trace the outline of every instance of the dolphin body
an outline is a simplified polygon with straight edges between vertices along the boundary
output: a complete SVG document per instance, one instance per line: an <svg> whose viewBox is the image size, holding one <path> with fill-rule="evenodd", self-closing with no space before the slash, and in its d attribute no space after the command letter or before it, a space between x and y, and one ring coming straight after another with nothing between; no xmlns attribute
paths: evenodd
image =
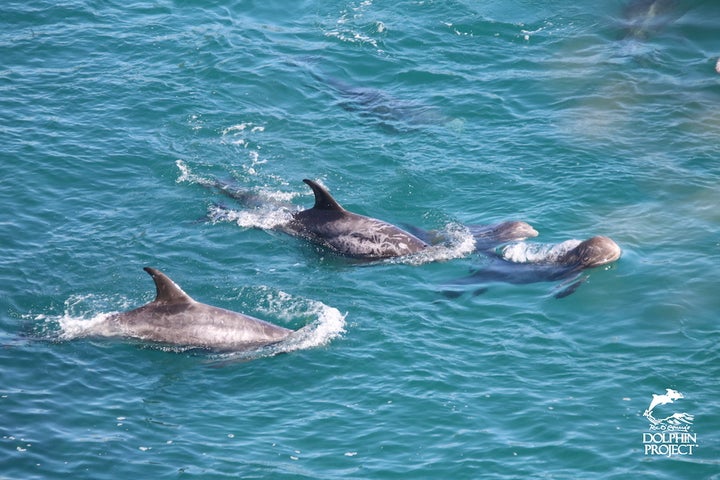
<svg viewBox="0 0 720 480"><path fill-rule="evenodd" d="M315 198L315 202L312 208L293 213L288 222L276 225L274 229L309 241L322 246L338 254L362 260L379 260L418 253L431 246L444 241L442 233L405 225L404 229L380 220L356 214L345 209L335 200L325 187L311 180L305 178L304 182L312 188ZM508 221L490 225L474 225L467 227L475 240L477 250L485 250L512 241L518 241L537 236L538 232L525 222L519 221ZM204 185L216 189L247 207L256 208L261 207L268 203L279 208L290 209L292 205L279 204L252 192L238 188L231 184L217 180ZM216 209L220 211L227 210L223 205L215 204Z"/></svg>
<svg viewBox="0 0 720 480"><path fill-rule="evenodd" d="M293 214L291 221L282 228L287 233L301 237L343 255L370 260L383 259L407 255L419 252L427 248L429 244L412 234L387 222L353 213L343 208L324 187L312 180L304 179L303 182L310 186L315 196L314 207Z"/></svg>
<svg viewBox="0 0 720 480"><path fill-rule="evenodd" d="M503 282L515 284L525 284L543 282L563 281L559 290L553 295L557 298L563 298L573 293L587 280L587 276L582 276L582 272L587 269L609 264L619 259L622 253L620 247L610 238L603 236L596 236L577 243L574 247L566 249L557 255L538 259L518 260L509 259L491 250L485 252L489 259L489 263L469 276L455 281L452 285L485 285L492 282ZM446 295L452 297L458 296L463 292L451 291L444 291ZM474 293L483 293L487 288L483 287L479 289Z"/></svg>
<svg viewBox="0 0 720 480"><path fill-rule="evenodd" d="M313 73L314 77L334 89L343 98L339 105L347 111L356 112L362 117L372 120L379 126L389 132L398 133L422 126L446 126L456 130L461 130L464 122L462 119L448 117L437 107L399 99L390 96L380 90L366 87L355 86L334 78L325 78Z"/></svg>
<svg viewBox="0 0 720 480"><path fill-rule="evenodd" d="M187 294L168 277L158 270L148 267L143 269L151 275L156 285L157 293L155 300L134 310L112 315L106 319L98 333L102 336L131 338L171 345L220 351L246 351L277 343L287 338L293 331L243 314L197 302Z"/></svg>
<svg viewBox="0 0 720 480"><path fill-rule="evenodd" d="M623 11L623 15L625 22L625 30L626 38L632 38L642 40L646 40L651 36L659 32L667 26L681 17L691 9L690 2L684 2L677 0L631 0L626 6Z"/></svg>

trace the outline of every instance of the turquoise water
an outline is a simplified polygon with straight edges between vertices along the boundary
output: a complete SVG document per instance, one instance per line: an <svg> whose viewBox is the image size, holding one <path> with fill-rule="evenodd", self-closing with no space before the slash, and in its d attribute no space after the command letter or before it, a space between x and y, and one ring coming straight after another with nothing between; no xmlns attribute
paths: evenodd
<svg viewBox="0 0 720 480"><path fill-rule="evenodd" d="M93 2L70 0L59 2L4 2L0 19L0 366L0 478L602 478L720 478L718 268L720 257L720 76L716 71L720 9L715 2L661 2L654 18L621 2L435 1ZM616 264L590 271L588 280L570 297L554 299L554 283L492 284L481 294L442 295L443 287L483 265L485 257L464 251L462 239L430 259L358 265L263 227L273 220L271 209L248 211L202 184L220 178L274 200L310 207L313 199L302 178L320 179L346 208L398 224L455 232L461 226L520 218L539 230L538 243L607 234L624 249ZM146 265L160 268L198 300L254 315L288 328L315 325L315 338L282 354L240 358L83 336L83 327L103 315L141 305L154 297ZM653 397L671 387L685 396L655 410L656 415L691 414L698 446L691 455L645 455L643 435L650 427L643 413ZM217 203L235 215L209 221Z"/></svg>

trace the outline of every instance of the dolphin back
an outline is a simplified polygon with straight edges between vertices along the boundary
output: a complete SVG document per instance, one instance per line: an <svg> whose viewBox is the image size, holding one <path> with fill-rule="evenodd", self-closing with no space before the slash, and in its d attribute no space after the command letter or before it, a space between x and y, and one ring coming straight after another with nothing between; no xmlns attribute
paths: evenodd
<svg viewBox="0 0 720 480"><path fill-rule="evenodd" d="M305 183L312 188L315 196L315 203L312 208L295 213L292 220L286 227L287 232L307 239L346 256L365 259L380 259L408 255L425 249L428 245L422 240L392 224L345 210L330 194L323 186L309 179L303 179Z"/></svg>
<svg viewBox="0 0 720 480"><path fill-rule="evenodd" d="M157 293L156 298L153 303L165 304L180 303L191 303L195 301L187 294L173 281L159 270L149 267L144 267L144 269L153 279L155 283Z"/></svg>
<svg viewBox="0 0 720 480"><path fill-rule="evenodd" d="M133 310L110 316L98 331L101 336L135 338L141 340L185 347L225 351L238 351L254 349L282 341L293 331L241 313L205 304L194 300L169 278L157 269L146 267L143 269L153 277L157 290L157 296L154 301Z"/></svg>
<svg viewBox="0 0 720 480"><path fill-rule="evenodd" d="M324 210L345 211L341 205L336 201L328 191L328 190L318 183L309 179L304 179L303 182L307 184L312 189L315 196L315 203L313 209Z"/></svg>

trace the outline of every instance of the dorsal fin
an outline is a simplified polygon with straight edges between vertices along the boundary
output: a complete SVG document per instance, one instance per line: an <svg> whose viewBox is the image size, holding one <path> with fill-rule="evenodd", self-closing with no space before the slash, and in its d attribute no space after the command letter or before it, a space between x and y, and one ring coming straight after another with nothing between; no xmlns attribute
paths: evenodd
<svg viewBox="0 0 720 480"><path fill-rule="evenodd" d="M153 302L164 303L191 303L195 301L188 295L176 284L168 277L158 270L150 267L144 267L144 269L153 279L155 283L157 292L156 298Z"/></svg>
<svg viewBox="0 0 720 480"><path fill-rule="evenodd" d="M345 211L324 187L312 180L306 179L302 181L311 187L315 196L315 203L313 208L317 209L328 210Z"/></svg>

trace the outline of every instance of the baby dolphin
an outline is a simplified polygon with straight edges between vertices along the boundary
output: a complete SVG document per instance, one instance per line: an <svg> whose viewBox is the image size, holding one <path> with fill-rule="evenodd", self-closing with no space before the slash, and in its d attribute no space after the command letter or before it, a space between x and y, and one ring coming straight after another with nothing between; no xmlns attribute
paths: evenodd
<svg viewBox="0 0 720 480"><path fill-rule="evenodd" d="M380 220L349 212L339 205L326 189L315 181L304 179L305 183L311 187L315 196L315 205L311 208L295 213L292 219L284 228L288 233L299 236L346 256L373 260L389 258L412 254L428 248L428 244L417 237L395 226Z"/></svg>
<svg viewBox="0 0 720 480"><path fill-rule="evenodd" d="M168 277L158 270L145 266L145 271L152 276L156 286L157 296L152 302L133 310L112 315L107 318L97 333L103 336L132 338L172 345L221 351L241 351L252 350L279 342L288 337L293 331L249 316L198 302L188 295Z"/></svg>
<svg viewBox="0 0 720 480"><path fill-rule="evenodd" d="M507 221L490 225L476 225L469 227L476 243L476 250L480 251L490 249L507 242L523 240L531 237L535 237L539 234L532 226L525 222L521 221Z"/></svg>

